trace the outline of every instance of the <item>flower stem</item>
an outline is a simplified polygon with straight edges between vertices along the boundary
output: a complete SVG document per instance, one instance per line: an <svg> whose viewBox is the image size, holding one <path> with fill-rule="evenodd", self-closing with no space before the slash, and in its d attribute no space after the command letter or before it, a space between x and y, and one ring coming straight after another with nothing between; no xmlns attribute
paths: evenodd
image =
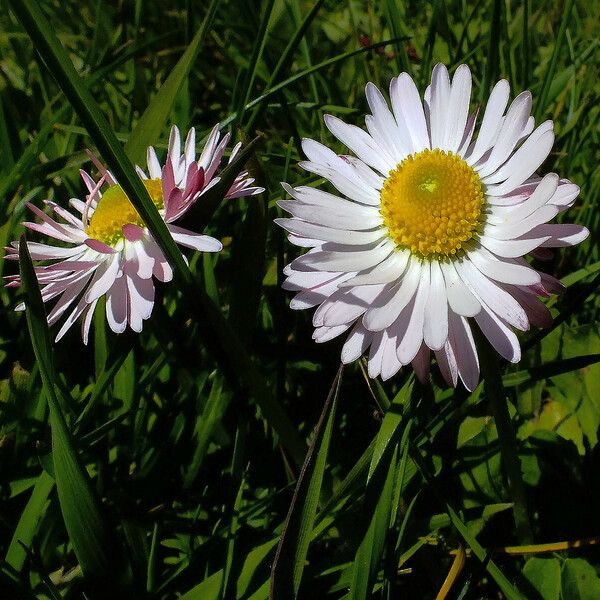
<svg viewBox="0 0 600 600"><path fill-rule="evenodd" d="M498 433L502 461L507 477L509 491L513 505L513 512L519 541L523 544L531 544L533 540L531 525L529 519L525 490L522 478L521 464L518 454L517 440L508 409L507 401L497 357L494 351L486 344L486 348L480 354L482 361L482 371L485 378L485 391L490 401Z"/></svg>

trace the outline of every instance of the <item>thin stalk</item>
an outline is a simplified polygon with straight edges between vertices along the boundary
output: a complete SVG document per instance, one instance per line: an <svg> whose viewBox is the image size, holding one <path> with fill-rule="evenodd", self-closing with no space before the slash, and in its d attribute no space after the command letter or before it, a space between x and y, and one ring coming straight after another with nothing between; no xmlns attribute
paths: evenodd
<svg viewBox="0 0 600 600"><path fill-rule="evenodd" d="M493 350L487 343L480 356L482 365L482 373L485 378L484 384L486 393L490 401L498 433L502 461L506 472L509 491L513 504L513 510L518 538L522 544L530 544L533 540L531 525L529 519L525 490L521 473L521 463L518 455L517 440L508 409L507 402L497 357Z"/></svg>

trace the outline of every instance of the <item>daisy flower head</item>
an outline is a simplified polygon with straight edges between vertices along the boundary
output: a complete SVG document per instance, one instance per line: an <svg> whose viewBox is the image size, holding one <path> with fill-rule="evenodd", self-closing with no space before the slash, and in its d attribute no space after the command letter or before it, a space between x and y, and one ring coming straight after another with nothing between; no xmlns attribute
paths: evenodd
<svg viewBox="0 0 600 600"><path fill-rule="evenodd" d="M445 65L435 65L423 102L411 77L406 72L390 81L391 109L378 87L368 82L365 92L371 113L364 117L367 131L329 115L324 118L329 131L354 154L339 155L317 141L305 138L302 148L308 159L300 167L330 181L338 195L315 188L283 186L291 198L279 203L291 216L276 221L289 232L290 242L310 250L286 266L284 288L297 292L290 305L294 310L318 307L313 318L315 342L324 342L346 333L341 358L347 364L368 351L368 373L387 379L410 363L422 381L428 375L432 350L444 379L455 387L459 378L472 391L479 381L479 363L472 327L475 323L499 354L513 363L520 360L520 345L512 328L524 331L531 325L548 326L552 316L539 298L562 291L558 279L534 269L524 257L529 254L544 259L550 248L576 245L589 235L585 226L547 223L573 204L580 188L552 172L542 177L536 173L552 149L554 138L552 120L535 127L531 113L532 95L526 90L509 103L509 83L503 79L494 86L484 111L470 111L471 73L466 64L458 67L451 81Z"/></svg>
<svg viewBox="0 0 600 600"><path fill-rule="evenodd" d="M35 268L44 303L59 298L48 314L48 321L51 325L65 317L56 337L57 342L81 316L83 342L87 344L93 312L99 299L106 295L106 317L111 330L121 334L128 326L137 333L142 330L144 320L150 317L154 305L155 291L153 277L162 282L169 282L174 274L163 253L118 182L94 157L89 155L101 174L97 182L85 171L79 171L88 192L84 200L73 198L70 202L73 212L50 201L45 202L56 215L51 216L32 204L27 206L41 221L22 223L28 229L57 240L61 244L28 242L28 248L33 260L45 262ZM185 229L174 224L220 179L218 174L230 136L226 134L221 140L218 125L211 130L200 156L196 158L195 129L189 131L183 149L179 129L174 126L171 130L167 154L162 166L153 147L147 149L147 173L137 166L137 172L175 241L182 246L205 252L219 252L223 246L215 238ZM261 193L263 188L252 186L254 181L244 170L237 177L224 197L234 198ZM6 259L18 260L18 241L7 248ZM8 287L20 287L20 275L6 277ZM242 145L238 144L231 151L229 162L234 158ZM24 304L19 304L15 310L24 310Z"/></svg>

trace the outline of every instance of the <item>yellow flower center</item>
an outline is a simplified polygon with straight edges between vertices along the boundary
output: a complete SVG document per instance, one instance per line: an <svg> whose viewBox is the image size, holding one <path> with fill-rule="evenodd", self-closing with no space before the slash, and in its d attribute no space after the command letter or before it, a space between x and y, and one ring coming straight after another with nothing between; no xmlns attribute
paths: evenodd
<svg viewBox="0 0 600 600"><path fill-rule="evenodd" d="M145 227L142 219L119 184L114 185L103 193L85 231L89 237L103 242L109 245L113 245L118 241L123 238L122 227L127 224L134 224ZM156 208L162 210L164 205L161 179L142 180Z"/></svg>
<svg viewBox="0 0 600 600"><path fill-rule="evenodd" d="M482 222L482 215L485 202L481 181L476 172L456 154L436 149L432 151L427 149L405 159L388 175L381 192L381 214L392 238L398 247L406 248L424 258L441 259L455 256L475 236Z"/></svg>

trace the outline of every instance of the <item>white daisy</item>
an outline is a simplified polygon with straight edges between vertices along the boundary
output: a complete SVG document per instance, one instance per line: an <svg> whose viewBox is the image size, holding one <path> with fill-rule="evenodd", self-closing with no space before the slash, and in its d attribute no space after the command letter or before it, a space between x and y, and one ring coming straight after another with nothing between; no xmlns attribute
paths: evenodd
<svg viewBox="0 0 600 600"><path fill-rule="evenodd" d="M57 342L77 320L82 316L82 337L86 345L94 309L100 297L106 295L106 315L109 326L116 333L122 333L128 326L139 333L153 310L155 291L153 277L163 282L171 281L173 275L169 263L127 196L111 174L92 156L102 176L96 183L86 171L80 172L88 191L85 202L74 198L69 202L78 214L74 214L53 202L45 202L63 222L55 220L34 205L27 205L42 223L24 222L25 227L66 244L59 246L36 242L27 242L32 259L51 263L35 267L44 302L59 298L48 314L50 326L67 315L56 337ZM152 146L147 150L148 175L137 166L137 171L174 239L179 245L206 252L218 252L223 247L219 241L209 236L198 234L173 224L209 189L220 180L216 175L231 135L227 134L220 140L218 124L209 135L200 157L196 160L195 129L189 131L182 154L180 133L177 127L172 127L165 163L162 167ZM245 171L238 175L225 197L232 198L260 193L264 188L252 187L253 181ZM18 242L7 248L7 259L18 260ZM21 284L19 275L7 277L7 287L17 287ZM239 143L231 152L229 163L240 149ZM21 304L15 310L23 310L25 305Z"/></svg>
<svg viewBox="0 0 600 600"><path fill-rule="evenodd" d="M391 111L377 86L367 83L366 95L372 113L365 117L367 132L328 114L324 119L329 131L351 150L355 156L340 155L310 138L302 142L307 159L299 166L330 181L343 197L310 187L282 185L292 198L279 203L293 218L276 219L290 234L290 242L310 250L286 266L284 288L298 292L290 304L293 309L317 308L313 319L315 340L321 343L349 331L341 354L344 364L355 360L368 351L369 376L387 379L410 362L421 380L428 374L432 349L445 380L454 387L459 377L467 389L474 390L479 380L479 363L470 323L472 318L499 354L513 363L520 360L520 346L512 327L525 332L531 324L544 327L552 321L549 311L538 298L563 289L554 277L534 270L523 256L548 253L547 248L575 245L588 236L585 226L546 223L573 204L580 188L553 173L541 177L535 174L553 147L553 121L546 121L534 129L531 92L520 93L508 107L509 83L499 80L490 96L475 138L478 109L469 114L471 75L467 65L458 66L451 83L446 67L436 64L423 103L411 77L405 72L390 82Z"/></svg>

